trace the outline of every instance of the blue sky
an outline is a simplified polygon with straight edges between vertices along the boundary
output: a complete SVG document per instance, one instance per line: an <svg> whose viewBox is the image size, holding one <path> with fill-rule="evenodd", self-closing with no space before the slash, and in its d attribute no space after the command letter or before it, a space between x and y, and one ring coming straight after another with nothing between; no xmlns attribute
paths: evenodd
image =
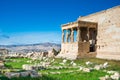
<svg viewBox="0 0 120 80"><path fill-rule="evenodd" d="M61 24L62 24L74 21L80 16L84 16L92 13L107 9L115 6L120 5L120 0L0 0L0 45L20 44L28 44L46 42L51 42L60 43L61 41Z"/></svg>

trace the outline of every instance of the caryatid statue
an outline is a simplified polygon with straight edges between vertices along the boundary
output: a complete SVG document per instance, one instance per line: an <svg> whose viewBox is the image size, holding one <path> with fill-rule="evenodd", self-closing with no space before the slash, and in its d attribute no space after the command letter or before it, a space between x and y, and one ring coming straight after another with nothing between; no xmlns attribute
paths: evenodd
<svg viewBox="0 0 120 80"><path fill-rule="evenodd" d="M77 40L78 42L81 41L81 32L80 28L77 28Z"/></svg>
<svg viewBox="0 0 120 80"><path fill-rule="evenodd" d="M64 42L64 30L62 30L62 42Z"/></svg>
<svg viewBox="0 0 120 80"><path fill-rule="evenodd" d="M69 32L70 31L66 30L66 42L68 42L69 36Z"/></svg>
<svg viewBox="0 0 120 80"><path fill-rule="evenodd" d="M71 29L71 42L74 42L74 29Z"/></svg>

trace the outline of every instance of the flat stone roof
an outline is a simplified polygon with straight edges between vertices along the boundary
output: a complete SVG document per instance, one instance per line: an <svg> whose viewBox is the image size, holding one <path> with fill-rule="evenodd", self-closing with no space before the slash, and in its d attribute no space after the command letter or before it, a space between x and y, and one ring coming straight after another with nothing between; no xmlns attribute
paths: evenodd
<svg viewBox="0 0 120 80"><path fill-rule="evenodd" d="M62 25L62 29L66 29L79 27L86 27L97 28L97 23L95 22L82 21L75 21L77 22L73 22Z"/></svg>

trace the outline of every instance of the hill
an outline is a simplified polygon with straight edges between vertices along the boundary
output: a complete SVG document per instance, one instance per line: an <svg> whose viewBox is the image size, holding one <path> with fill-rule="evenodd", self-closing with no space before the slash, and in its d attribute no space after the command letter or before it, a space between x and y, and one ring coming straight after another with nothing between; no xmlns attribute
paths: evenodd
<svg viewBox="0 0 120 80"><path fill-rule="evenodd" d="M7 49L11 52L17 52L21 53L34 52L47 51L48 51L54 48L54 49L59 50L60 50L61 45L60 44L52 43L46 42L48 43L44 43L30 44L16 45L0 45L0 48L4 49L2 48Z"/></svg>

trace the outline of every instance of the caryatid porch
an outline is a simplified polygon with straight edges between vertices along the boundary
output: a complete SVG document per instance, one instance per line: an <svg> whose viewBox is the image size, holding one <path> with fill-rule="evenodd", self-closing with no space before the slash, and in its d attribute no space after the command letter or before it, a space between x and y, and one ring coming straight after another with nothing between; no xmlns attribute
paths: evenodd
<svg viewBox="0 0 120 80"><path fill-rule="evenodd" d="M80 21L76 21L78 22L73 22L68 24L62 25L62 41L61 50L61 54L60 52L61 57L73 59L86 57L95 56L95 53L89 53L91 52L95 52L96 50L95 45L96 47L96 43L97 29L97 23L92 22Z"/></svg>

